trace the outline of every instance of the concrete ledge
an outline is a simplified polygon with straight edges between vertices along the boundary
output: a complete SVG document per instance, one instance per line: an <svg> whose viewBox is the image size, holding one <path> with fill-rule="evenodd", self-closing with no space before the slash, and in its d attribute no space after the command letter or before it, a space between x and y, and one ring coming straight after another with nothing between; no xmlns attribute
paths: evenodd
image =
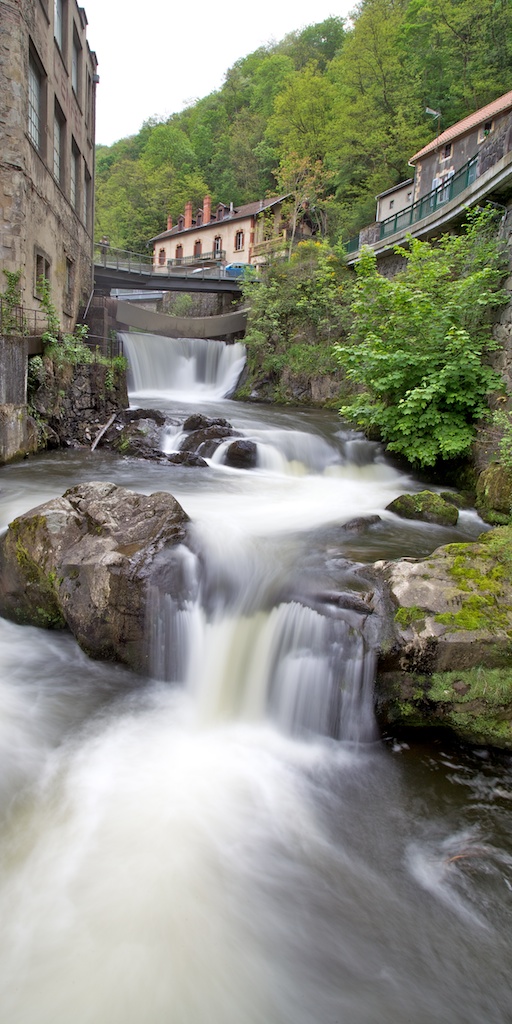
<svg viewBox="0 0 512 1024"><path fill-rule="evenodd" d="M157 334L172 338L178 338L182 337L207 339L220 338L245 331L247 320L247 310L239 310L231 313L207 317L175 317L165 314L150 311L123 300L118 300L116 319L120 323L148 333Z"/></svg>

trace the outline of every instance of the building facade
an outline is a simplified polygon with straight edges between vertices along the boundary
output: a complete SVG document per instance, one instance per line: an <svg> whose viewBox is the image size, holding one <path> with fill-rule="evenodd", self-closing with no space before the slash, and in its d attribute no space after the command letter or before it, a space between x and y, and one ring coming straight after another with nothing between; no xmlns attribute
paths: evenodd
<svg viewBox="0 0 512 1024"><path fill-rule="evenodd" d="M510 132L512 108L512 91L503 95L445 130L413 156L408 163L415 169L413 202L417 201L433 190L447 184L452 177L471 160L479 157L481 152L492 152L494 140L501 137L504 132ZM480 159L474 170L477 177L486 169ZM509 139L504 145L504 152L510 151Z"/></svg>
<svg viewBox="0 0 512 1024"><path fill-rule="evenodd" d="M188 202L176 225L168 217L167 230L150 240L153 244L154 266L158 268L186 265L203 265L210 262L219 265L233 262L256 265L263 261L268 253L287 246L287 226L283 219L283 203L287 196L268 198L237 207L220 203L213 209L210 196L205 196L202 207L194 212L192 203ZM311 228L303 220L298 237L311 237Z"/></svg>
<svg viewBox="0 0 512 1024"><path fill-rule="evenodd" d="M80 308L86 306L93 289L94 157L96 85L98 81L96 54L90 50L86 35L87 21L85 11L73 0L0 0L0 267L10 271L21 271L22 302L29 310L40 307L40 278L46 277L63 330L73 330ZM4 285L0 274L0 293Z"/></svg>

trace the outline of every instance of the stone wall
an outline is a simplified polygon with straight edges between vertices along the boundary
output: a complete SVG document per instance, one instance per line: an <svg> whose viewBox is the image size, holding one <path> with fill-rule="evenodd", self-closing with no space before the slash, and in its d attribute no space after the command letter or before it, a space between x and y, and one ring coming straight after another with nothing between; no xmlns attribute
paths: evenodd
<svg viewBox="0 0 512 1024"><path fill-rule="evenodd" d="M39 366L38 378L30 393L31 406L46 426L42 432L49 446L78 446L91 444L99 430L104 426L113 414L128 407L126 372L114 364L110 366L98 362L74 365L68 363L59 365L44 356Z"/></svg>
<svg viewBox="0 0 512 1024"><path fill-rule="evenodd" d="M27 356L27 340L19 337L0 336L0 466L10 461L36 449L36 440L31 422L27 415L26 400Z"/></svg>

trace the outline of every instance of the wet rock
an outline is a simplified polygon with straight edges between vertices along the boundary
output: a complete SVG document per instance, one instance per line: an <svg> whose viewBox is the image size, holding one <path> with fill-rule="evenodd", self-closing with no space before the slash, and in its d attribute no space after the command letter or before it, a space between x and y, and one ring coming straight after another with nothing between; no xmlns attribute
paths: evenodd
<svg viewBox="0 0 512 1024"><path fill-rule="evenodd" d="M166 461L171 464L193 467L208 467L208 464L205 459L195 453L185 452L177 452L166 456Z"/></svg>
<svg viewBox="0 0 512 1024"><path fill-rule="evenodd" d="M458 511L454 504L449 503L436 493L427 490L414 494L405 494L400 496L387 506L386 510L392 512L402 518L449 526L457 524L458 516Z"/></svg>
<svg viewBox="0 0 512 1024"><path fill-rule="evenodd" d="M257 463L257 446L255 442L248 440L240 439L230 444L226 450L224 457L225 464L235 468L248 469L256 467Z"/></svg>
<svg viewBox="0 0 512 1024"><path fill-rule="evenodd" d="M510 638L512 634L512 563L510 559L512 528L505 527L484 533L475 543L447 545L436 550L428 559L376 563L373 567L388 588L393 608L394 635L380 646L376 693L376 702L381 725L395 727L446 726L467 742L491 744L512 749L512 670L510 666Z"/></svg>
<svg viewBox="0 0 512 1024"><path fill-rule="evenodd" d="M509 521L512 504L512 471L498 464L492 464L480 474L477 483L477 493L476 502L477 508L484 519L491 522L495 520L496 514L503 516Z"/></svg>
<svg viewBox="0 0 512 1024"><path fill-rule="evenodd" d="M202 414L192 414L183 422L183 431L188 432L203 430L213 427L227 427L231 428L231 424L225 418L209 418Z"/></svg>
<svg viewBox="0 0 512 1024"><path fill-rule="evenodd" d="M195 430L191 433L180 443L180 452L192 452L205 458L210 458L214 453L222 442L228 437L237 437L236 431L230 426L224 426L219 423L203 429Z"/></svg>
<svg viewBox="0 0 512 1024"><path fill-rule="evenodd" d="M69 628L82 648L92 657L122 662L139 671L145 671L144 625L147 587L153 564L160 553L184 540L189 517L171 494L158 492L149 496L134 493L110 483L88 483L71 488L62 496L18 517L0 540L0 613L19 623L52 628Z"/></svg>
<svg viewBox="0 0 512 1024"><path fill-rule="evenodd" d="M353 532L359 534L365 533L370 527L381 521L381 517L378 514L361 517L357 517L343 524L341 528L347 532Z"/></svg>

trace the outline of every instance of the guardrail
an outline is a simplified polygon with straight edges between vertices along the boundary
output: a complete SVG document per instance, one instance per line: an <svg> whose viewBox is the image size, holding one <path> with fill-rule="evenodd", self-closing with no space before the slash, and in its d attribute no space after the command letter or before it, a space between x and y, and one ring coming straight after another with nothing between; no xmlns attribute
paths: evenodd
<svg viewBox="0 0 512 1024"><path fill-rule="evenodd" d="M100 265L107 269L126 270L149 274L153 271L153 258L152 254L140 254L120 249L116 249L105 243L100 242L94 244L94 261L96 265Z"/></svg>
<svg viewBox="0 0 512 1024"><path fill-rule="evenodd" d="M476 180L478 156L475 156L443 183L410 206L381 222L380 233L381 239L401 231L427 217L440 207L445 205L460 194L471 184Z"/></svg>

